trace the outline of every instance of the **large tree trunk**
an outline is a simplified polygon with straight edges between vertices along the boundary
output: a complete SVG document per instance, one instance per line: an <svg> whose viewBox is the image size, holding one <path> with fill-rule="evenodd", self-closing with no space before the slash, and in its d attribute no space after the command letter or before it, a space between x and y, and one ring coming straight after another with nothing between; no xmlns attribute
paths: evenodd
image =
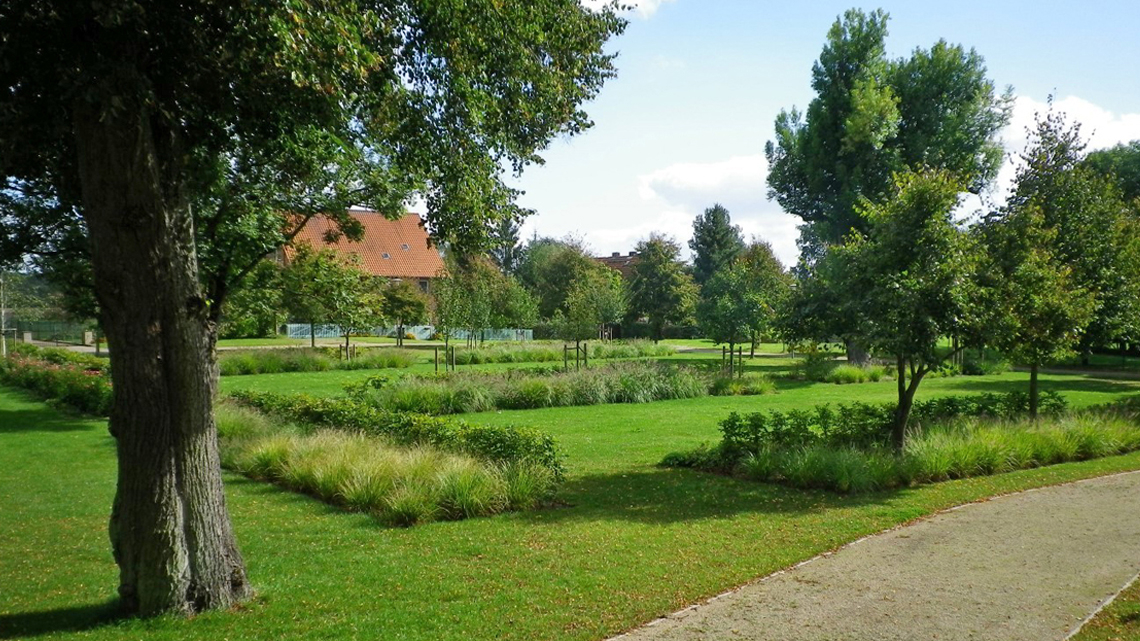
<svg viewBox="0 0 1140 641"><path fill-rule="evenodd" d="M211 341L207 306L198 282L192 218L181 189L181 165L174 137L155 131L143 107L134 104L107 111L81 104L75 111L75 130L85 216L91 238L92 256L101 320L113 350L111 358L114 401L109 423L118 453L118 484L109 527L114 556L120 568L120 595L125 609L142 614L187 613L228 606L249 596L250 590L225 505L212 405Z"/></svg>
<svg viewBox="0 0 1140 641"><path fill-rule="evenodd" d="M868 367L870 364L870 355L862 345L857 342L849 339L845 344L847 360L849 364L861 367Z"/></svg>

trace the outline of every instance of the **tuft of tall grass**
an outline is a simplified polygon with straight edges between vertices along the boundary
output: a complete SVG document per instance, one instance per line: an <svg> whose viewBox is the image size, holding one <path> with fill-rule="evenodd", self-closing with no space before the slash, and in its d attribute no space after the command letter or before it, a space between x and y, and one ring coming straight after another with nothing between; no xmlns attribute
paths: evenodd
<svg viewBox="0 0 1140 641"><path fill-rule="evenodd" d="M315 371L407 368L416 363L419 358L415 351L384 347L361 350L356 358L349 360L340 359L336 351L326 348L282 348L226 351L219 355L218 363L220 375L229 376Z"/></svg>
<svg viewBox="0 0 1140 641"><path fill-rule="evenodd" d="M835 367L824 376L823 380L830 383L841 384L854 384L868 382L878 382L889 377L886 368L880 365L872 365L865 367L846 364L842 364Z"/></svg>
<svg viewBox="0 0 1140 641"><path fill-rule="evenodd" d="M351 510L371 514L384 523L405 526L440 519L462 519L513 510L534 509L551 500L558 483L553 471L530 462L496 463L426 447L397 448L378 438L337 430L320 430L307 435L294 426L279 426L253 410L223 403L216 410L224 467L256 479L272 482Z"/></svg>
<svg viewBox="0 0 1140 641"><path fill-rule="evenodd" d="M1140 423L1134 415L1103 411L1085 411L1046 417L1036 422L1026 419L963 418L936 423L910 435L902 454L880 446L858 447L814 443L798 446L765 446L745 455L734 468L737 474L754 480L781 483L803 488L826 489L843 493L859 493L1001 473L1059 463L1115 455L1140 449ZM697 457L671 456L672 465L701 467L714 471L718 461L707 454Z"/></svg>
<svg viewBox="0 0 1140 641"><path fill-rule="evenodd" d="M772 394L776 392L775 384L770 377L763 375L748 374L742 377L716 377L708 389L711 396L742 396Z"/></svg>

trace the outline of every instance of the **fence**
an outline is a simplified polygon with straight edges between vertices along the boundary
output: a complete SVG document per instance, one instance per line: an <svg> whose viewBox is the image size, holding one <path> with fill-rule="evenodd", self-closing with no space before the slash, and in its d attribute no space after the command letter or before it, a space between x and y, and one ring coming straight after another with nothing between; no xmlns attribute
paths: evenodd
<svg viewBox="0 0 1140 641"><path fill-rule="evenodd" d="M61 321L26 321L18 320L14 323L17 336L22 337L27 333L31 334L33 340L49 342L57 342L77 344L84 344L84 333L91 330L91 326L87 324Z"/></svg>

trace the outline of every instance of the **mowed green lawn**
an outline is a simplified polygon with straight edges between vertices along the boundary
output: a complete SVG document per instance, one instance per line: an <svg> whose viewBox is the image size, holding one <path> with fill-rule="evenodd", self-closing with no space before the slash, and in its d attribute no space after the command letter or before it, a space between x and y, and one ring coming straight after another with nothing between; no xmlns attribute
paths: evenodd
<svg viewBox="0 0 1140 641"><path fill-rule="evenodd" d="M852 540L944 508L996 494L1140 467L1138 454L859 497L802 491L653 466L664 453L717 438L716 421L727 413L852 400L890 400L893 382L845 386L784 382L780 394L748 398L705 398L640 405L616 405L479 414L469 420L533 425L554 434L568 454L569 477L561 496L566 505L541 511L398 529L381 528L367 516L346 514L307 497L227 474L228 503L259 598L235 612L211 613L192 620L116 621L108 617L117 575L106 539L106 521L114 485L114 453L104 422L65 416L10 389L0 389L0 512L5 526L0 541L0 638L212 639L602 639ZM1042 387L1063 392L1075 406L1097 403L1140 391L1137 382L1076 376L1046 376ZM1004 391L1025 386L1023 373L995 377L935 379L923 383L923 395ZM319 384L335 393L333 375L360 375L356 372L274 375L289 378L234 377L223 380L316 390Z"/></svg>

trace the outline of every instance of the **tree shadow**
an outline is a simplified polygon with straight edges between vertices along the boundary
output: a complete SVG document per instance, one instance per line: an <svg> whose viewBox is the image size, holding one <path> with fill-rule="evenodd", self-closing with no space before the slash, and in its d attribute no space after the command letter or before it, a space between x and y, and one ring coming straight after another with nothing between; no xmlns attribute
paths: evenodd
<svg viewBox="0 0 1140 641"><path fill-rule="evenodd" d="M22 400L35 403L36 407L32 408L11 410L0 410L0 433L45 432L70 432L97 429L93 422L100 419L79 414L62 407L54 407L24 391L6 387L4 391L18 397Z"/></svg>
<svg viewBox="0 0 1140 641"><path fill-rule="evenodd" d="M842 495L826 491L802 489L752 481L685 469L650 468L617 473L587 475L568 479L559 493L569 507L528 512L524 517L536 522L555 523L570 521L630 521L649 524L664 524L732 517L742 514L774 514L807 515L834 509L882 503L895 497L906 489L854 495Z"/></svg>
<svg viewBox="0 0 1140 641"><path fill-rule="evenodd" d="M1043 378L1040 382L1040 391L1069 392L1093 392L1109 394L1118 394L1132 392L1140 392L1140 387L1133 381L1122 379L1109 379L1092 376L1067 378L1063 380ZM947 389L975 392L990 392L999 393L1020 392L1027 393L1029 388L1028 380L974 380L969 377L954 377L953 382L941 387Z"/></svg>
<svg viewBox="0 0 1140 641"><path fill-rule="evenodd" d="M118 598L101 603L58 608L47 610L9 614L0 614L0 639L29 638L57 633L82 632L107 625L128 618L121 608Z"/></svg>

